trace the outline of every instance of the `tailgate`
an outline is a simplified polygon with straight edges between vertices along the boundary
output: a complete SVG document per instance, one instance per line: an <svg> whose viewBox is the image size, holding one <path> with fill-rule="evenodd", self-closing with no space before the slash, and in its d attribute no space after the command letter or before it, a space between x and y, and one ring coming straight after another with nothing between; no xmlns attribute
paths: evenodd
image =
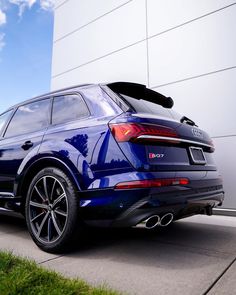
<svg viewBox="0 0 236 295"><path fill-rule="evenodd" d="M173 120L145 114L124 114L110 122L110 128L112 133L124 154L130 162L137 170L144 171L152 171L165 170L169 171L194 170L199 170L204 171L217 170L212 156L214 149L210 138L207 133L195 126L192 126ZM126 135L123 140L122 134Z"/></svg>

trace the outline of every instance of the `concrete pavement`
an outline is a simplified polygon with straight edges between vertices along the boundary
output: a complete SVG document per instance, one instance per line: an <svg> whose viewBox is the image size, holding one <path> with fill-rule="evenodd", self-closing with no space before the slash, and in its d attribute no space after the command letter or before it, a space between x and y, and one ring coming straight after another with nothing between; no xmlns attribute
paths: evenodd
<svg viewBox="0 0 236 295"><path fill-rule="evenodd" d="M176 222L167 228L160 228L154 231L137 228L122 230L91 230L84 240L81 246L74 252L59 256L46 253L39 250L32 241L27 232L26 225L22 219L0 215L0 249L9 250L18 255L27 257L50 269L56 270L69 277L80 277L90 283L97 285L105 284L113 288L128 294L158 294L193 295L208 294L213 295L228 294L235 294L236 284L236 217L210 216L197 216Z"/></svg>

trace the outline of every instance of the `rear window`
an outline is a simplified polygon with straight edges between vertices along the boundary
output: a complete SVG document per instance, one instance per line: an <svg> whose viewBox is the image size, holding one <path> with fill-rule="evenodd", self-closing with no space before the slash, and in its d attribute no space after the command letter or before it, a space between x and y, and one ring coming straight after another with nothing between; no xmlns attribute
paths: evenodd
<svg viewBox="0 0 236 295"><path fill-rule="evenodd" d="M89 116L89 111L82 97L76 94L69 94L71 95L66 95L55 97L54 98L53 104L52 119L52 123L55 124L59 124L68 122L84 118L85 117Z"/></svg>
<svg viewBox="0 0 236 295"><path fill-rule="evenodd" d="M180 117L182 116L177 116L177 113L173 112L172 110L168 109L165 108L160 105L144 100L141 99L139 100L135 98L128 96L121 94L123 95L120 95L137 113L145 113L152 114L160 116L167 117L173 119L173 118L176 119L176 117Z"/></svg>

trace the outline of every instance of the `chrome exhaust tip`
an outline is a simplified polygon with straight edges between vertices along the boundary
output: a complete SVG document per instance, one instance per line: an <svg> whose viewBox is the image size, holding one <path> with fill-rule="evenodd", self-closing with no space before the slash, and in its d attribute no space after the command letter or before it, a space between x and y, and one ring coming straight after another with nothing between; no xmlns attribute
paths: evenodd
<svg viewBox="0 0 236 295"><path fill-rule="evenodd" d="M152 216L151 216L145 220L137 224L136 227L141 228L151 229L159 225L160 223L160 217L158 215L154 215Z"/></svg>
<svg viewBox="0 0 236 295"><path fill-rule="evenodd" d="M171 213L166 213L168 214L163 215L161 219L160 220L160 226L164 226L163 227L167 226L173 221L174 217L175 216Z"/></svg>
<svg viewBox="0 0 236 295"><path fill-rule="evenodd" d="M159 215L154 215L150 217L146 220L145 221L145 226L147 229L151 229L159 225L160 223L160 219Z"/></svg>

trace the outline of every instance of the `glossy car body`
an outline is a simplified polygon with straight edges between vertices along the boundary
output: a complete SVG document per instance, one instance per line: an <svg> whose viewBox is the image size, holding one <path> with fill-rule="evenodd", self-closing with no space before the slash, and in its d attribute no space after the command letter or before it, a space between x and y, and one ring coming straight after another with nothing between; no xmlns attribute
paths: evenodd
<svg viewBox="0 0 236 295"><path fill-rule="evenodd" d="M0 126L0 207L5 210L24 212L25 202L28 190L34 176L43 169L49 167L55 167L61 169L71 180L76 188L79 202L78 213L81 219L89 225L126 227L136 225L152 216L162 216L167 213L173 214L173 218L177 219L194 214L210 214L213 207L222 203L224 196L222 182L212 157L214 148L208 135L197 127L189 118L182 117L170 110L171 101L159 94L148 92L146 88L140 85L120 82L106 85L85 85L64 89L47 94L22 103L11 108L0 117L8 117ZM58 97L78 96L83 104L79 118L59 121L64 115L62 105L54 103ZM47 120L39 129L21 133L23 129L28 127L21 126L13 116L19 116L19 121L24 120L29 113L35 111L34 107L42 100L44 105L39 114L46 114ZM150 112L141 109L144 104L141 98L158 107L158 111ZM128 134L138 132L133 138L119 138L121 130ZM57 111L54 124L53 110ZM19 109L23 114L21 119ZM27 108L33 104L32 109ZM195 158L199 156L200 160Z"/></svg>

